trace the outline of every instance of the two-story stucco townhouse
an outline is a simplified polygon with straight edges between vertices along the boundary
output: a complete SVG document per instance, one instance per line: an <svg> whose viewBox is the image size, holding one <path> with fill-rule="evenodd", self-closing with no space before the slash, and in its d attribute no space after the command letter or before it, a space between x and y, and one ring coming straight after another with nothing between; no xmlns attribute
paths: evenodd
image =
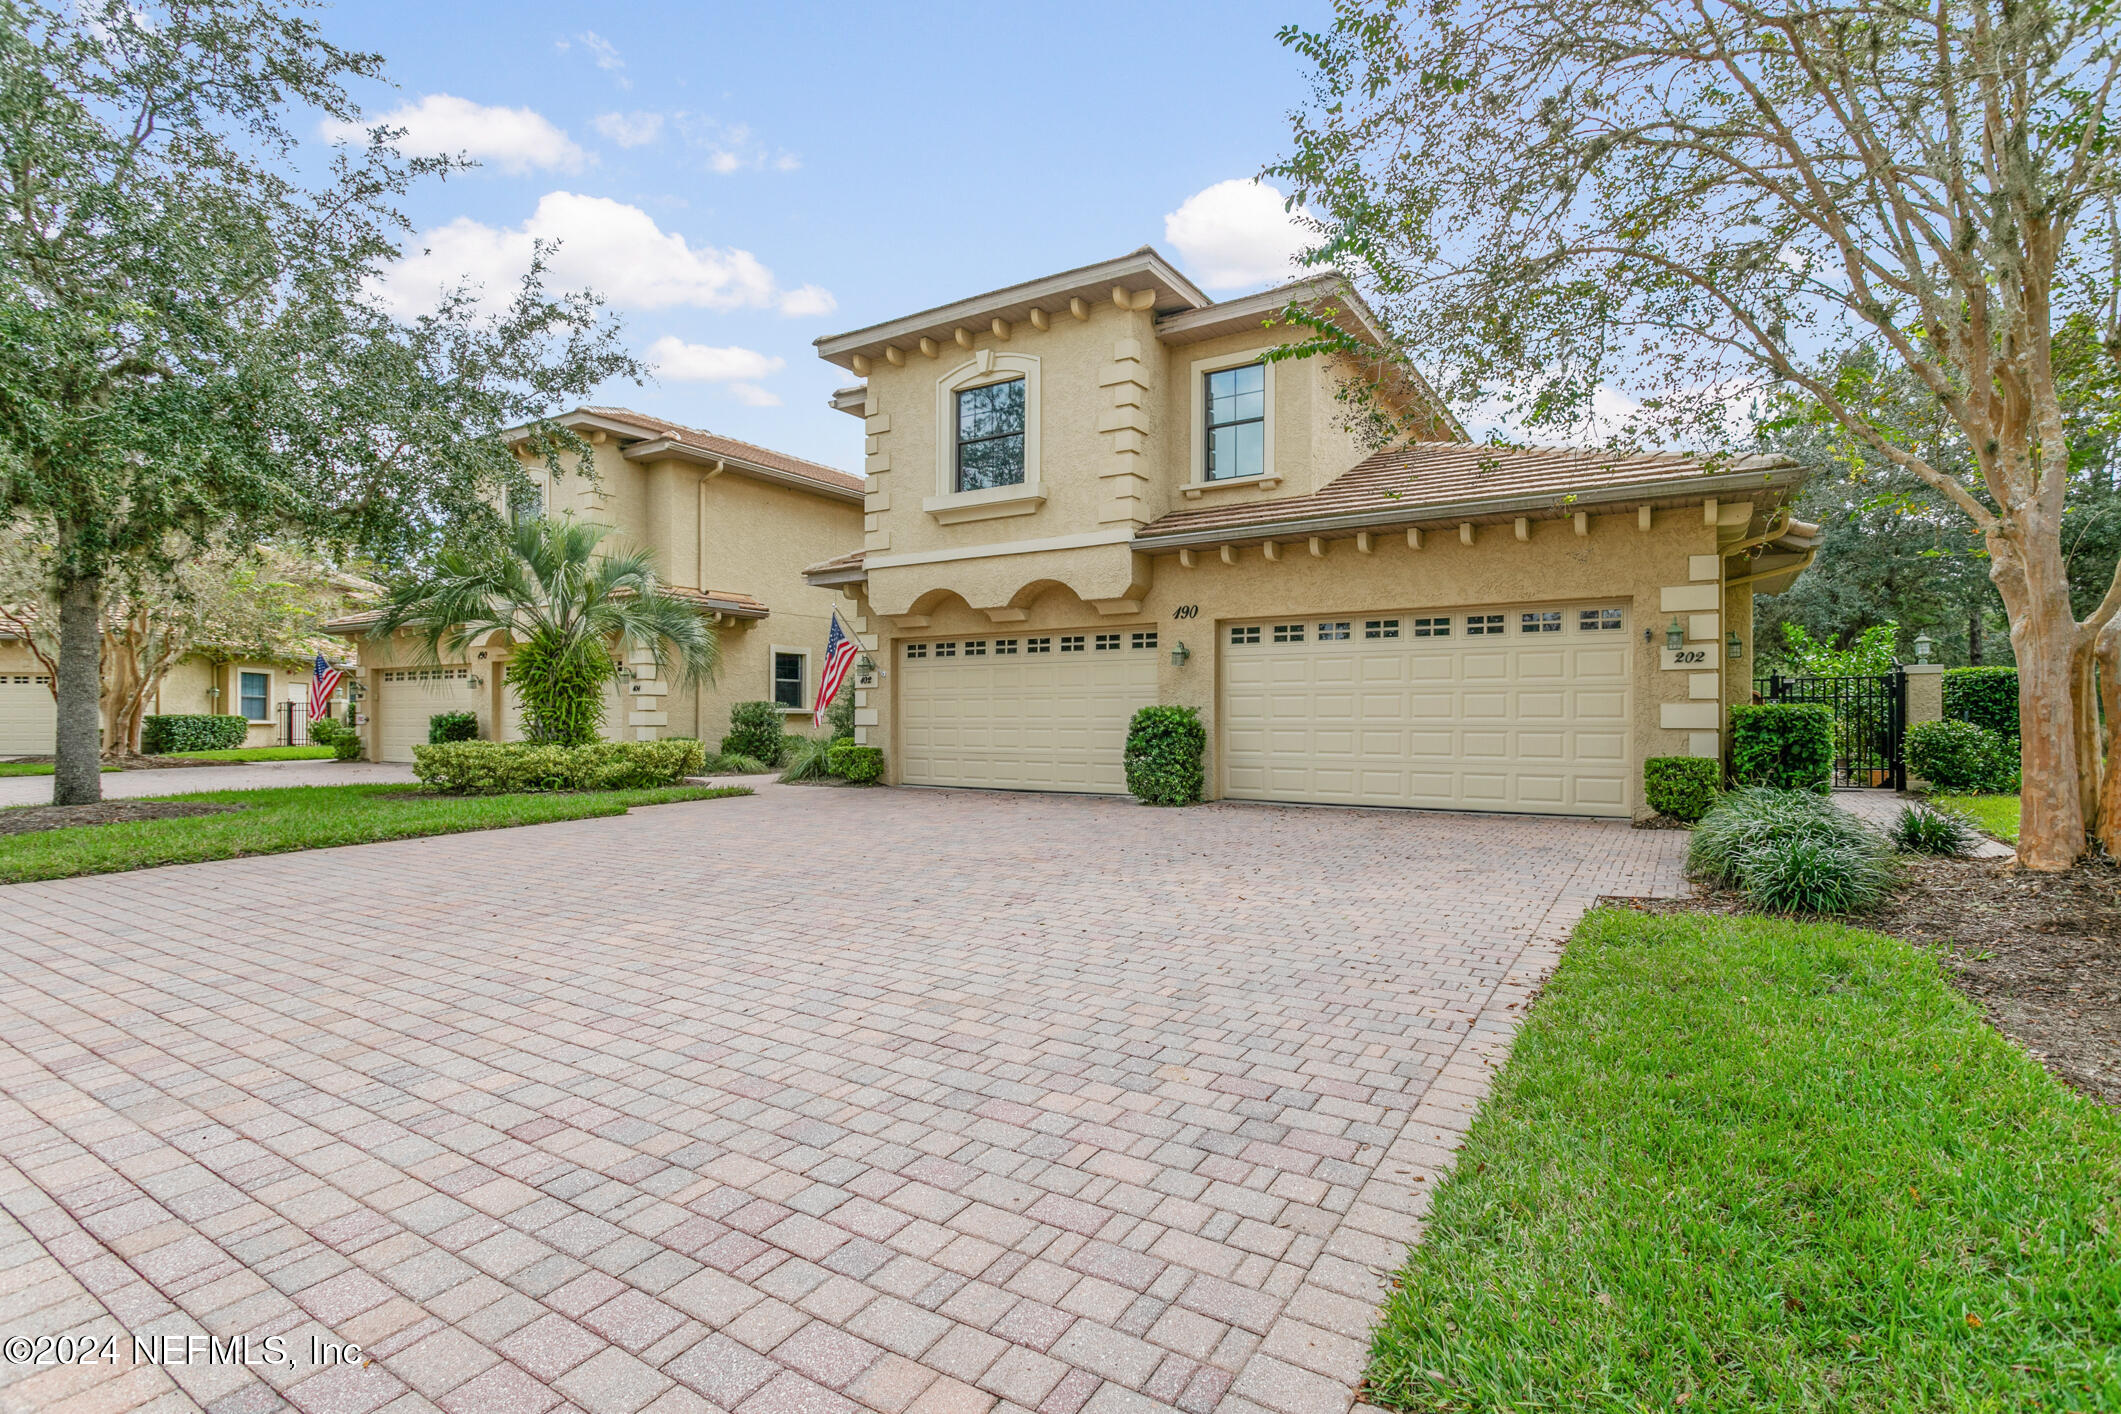
<svg viewBox="0 0 2121 1414"><path fill-rule="evenodd" d="M1266 360L1286 334L1265 326L1290 301L1336 306L1374 341L1381 336L1361 302L1330 276L1215 304L1147 247L1131 254L818 341L821 356L863 378L832 403L866 421L868 489L863 549L812 566L807 578L853 598L869 660L857 677L859 733L886 749L889 778L897 783L1120 792L1125 724L1143 704L1192 705L1210 727L1209 794L1256 800L1625 816L1642 813L1641 762L1659 754L1719 755L1726 705L1750 696L1752 595L1786 586L1808 561L1813 532L1786 509L1799 469L1766 459L1707 465L1682 455L1631 456L1474 446L1420 385L1385 390L1427 416L1427 438L1373 453L1346 427L1342 389L1367 373L1354 359Z"/></svg>
<svg viewBox="0 0 2121 1414"><path fill-rule="evenodd" d="M864 482L857 476L756 445L619 408L585 407L556 419L590 444L596 475L549 477L524 428L508 434L539 490L539 513L574 515L614 527L613 544L650 549L666 587L696 602L720 632L721 665L712 682L693 686L661 679L647 650L631 651L612 684L603 731L607 739L643 740L696 735L713 748L728 728L730 708L741 701L774 701L791 719L812 712L836 593L806 583L803 566L859 542ZM413 634L378 641L365 635L377 616L366 612L331 621L324 629L347 636L358 654L366 755L381 761L410 761L413 746L427 742L430 716L443 711L474 711L483 739L521 739L520 708L505 678L510 642L496 634L436 663Z"/></svg>

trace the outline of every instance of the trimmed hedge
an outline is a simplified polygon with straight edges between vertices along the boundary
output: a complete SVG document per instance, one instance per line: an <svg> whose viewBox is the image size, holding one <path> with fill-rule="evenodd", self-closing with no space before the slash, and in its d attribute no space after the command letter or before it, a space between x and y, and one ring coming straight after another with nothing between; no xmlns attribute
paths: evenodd
<svg viewBox="0 0 2121 1414"><path fill-rule="evenodd" d="M428 740L431 745L476 740L478 736L478 721L475 711L450 711L431 715Z"/></svg>
<svg viewBox="0 0 2121 1414"><path fill-rule="evenodd" d="M414 746L415 776L424 783L454 794L492 794L576 790L646 789L671 785L700 771L705 756L703 744L688 738L641 742L599 742L573 747L542 743L473 741Z"/></svg>
<svg viewBox="0 0 2121 1414"><path fill-rule="evenodd" d="M880 748L854 744L850 741L835 742L828 752L827 760L829 773L855 784L872 784L879 780L883 772L884 758Z"/></svg>
<svg viewBox="0 0 2121 1414"><path fill-rule="evenodd" d="M230 714L156 714L143 718L141 752L148 755L207 750L223 750L241 747L247 741L249 722L243 716Z"/></svg>
<svg viewBox="0 0 2121 1414"><path fill-rule="evenodd" d="M1645 799L1651 808L1662 815L1690 823L1701 819L1713 806L1720 792L1722 769L1720 760L1709 758L1667 756L1647 759L1644 764Z"/></svg>
<svg viewBox="0 0 2121 1414"><path fill-rule="evenodd" d="M1152 706L1140 709L1132 719L1123 753L1127 789L1146 804L1182 806L1200 801L1204 793L1205 730L1194 707Z"/></svg>
<svg viewBox="0 0 2121 1414"><path fill-rule="evenodd" d="M719 747L720 754L745 756L768 762L779 762L785 749L782 710L774 703L764 700L737 703L731 708L729 733L722 738Z"/></svg>
<svg viewBox="0 0 2121 1414"><path fill-rule="evenodd" d="M1809 702L1734 706L1730 711L1733 776L1739 784L1789 790L1830 791L1833 777L1835 721L1831 707Z"/></svg>
<svg viewBox="0 0 2121 1414"><path fill-rule="evenodd" d="M1943 714L1947 719L1971 723L2004 737L2018 737L2020 733L2018 673L2014 667L1969 667L1948 669L1942 675Z"/></svg>
<svg viewBox="0 0 2121 1414"><path fill-rule="evenodd" d="M1909 729L1904 747L1907 767L1939 790L1981 793L2007 793L2018 789L2019 747L2016 738L2006 738L1978 724L1961 720L1922 722Z"/></svg>

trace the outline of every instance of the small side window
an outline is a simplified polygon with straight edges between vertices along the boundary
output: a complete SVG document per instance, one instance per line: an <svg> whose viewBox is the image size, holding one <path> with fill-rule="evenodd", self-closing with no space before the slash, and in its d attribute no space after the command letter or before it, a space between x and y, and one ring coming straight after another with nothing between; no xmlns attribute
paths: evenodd
<svg viewBox="0 0 2121 1414"><path fill-rule="evenodd" d="M805 655L799 653L777 652L773 656L773 693L776 706L800 709L804 705L805 681Z"/></svg>

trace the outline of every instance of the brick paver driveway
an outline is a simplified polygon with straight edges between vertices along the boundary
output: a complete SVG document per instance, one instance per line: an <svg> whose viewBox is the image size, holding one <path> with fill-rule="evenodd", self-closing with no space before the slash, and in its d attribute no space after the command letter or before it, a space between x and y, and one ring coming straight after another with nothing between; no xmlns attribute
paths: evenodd
<svg viewBox="0 0 2121 1414"><path fill-rule="evenodd" d="M10 1408L371 1411L820 1414L842 1411L1338 1411L1346 1407L1381 1283L1416 1230L1422 1202L1561 933L1597 894L1674 891L1681 836L1596 822L1229 806L1170 812L1094 798L770 787L759 796L580 822L0 889L0 1336L115 1335L116 1362L0 1368ZM363 1364L317 1364L329 1341L359 1343Z"/></svg>

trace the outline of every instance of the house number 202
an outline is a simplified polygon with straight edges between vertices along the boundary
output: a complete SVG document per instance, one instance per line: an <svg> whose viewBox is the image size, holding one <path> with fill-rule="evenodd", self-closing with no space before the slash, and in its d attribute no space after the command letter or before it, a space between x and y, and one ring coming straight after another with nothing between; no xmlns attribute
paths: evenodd
<svg viewBox="0 0 2121 1414"><path fill-rule="evenodd" d="M1704 663L1707 658L1706 650L1677 650L1674 654L1674 663L1680 665L1686 665Z"/></svg>
<svg viewBox="0 0 2121 1414"><path fill-rule="evenodd" d="M1195 604L1187 604L1175 607L1172 615L1175 620L1182 620L1196 618L1199 607Z"/></svg>

